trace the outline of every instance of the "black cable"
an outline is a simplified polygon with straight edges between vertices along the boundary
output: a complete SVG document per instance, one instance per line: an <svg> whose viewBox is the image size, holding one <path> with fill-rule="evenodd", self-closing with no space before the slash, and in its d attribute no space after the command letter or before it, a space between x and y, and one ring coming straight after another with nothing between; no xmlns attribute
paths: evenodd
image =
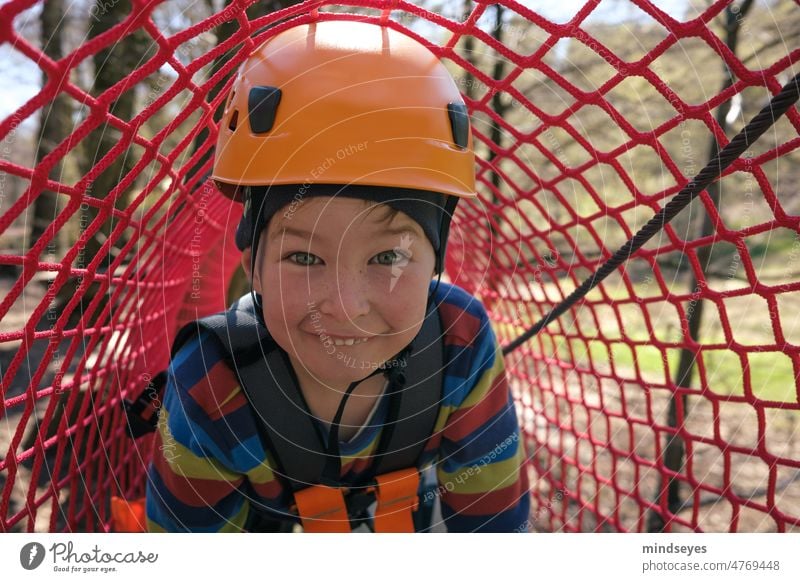
<svg viewBox="0 0 800 582"><path fill-rule="evenodd" d="M382 373L386 376L389 383L387 390L392 398L395 390L402 389L405 384L405 376L401 369L405 368L405 365L397 366L388 366L384 363L364 378L351 383L340 401L329 428L326 446L326 460L321 482L327 486L340 486L341 460L339 442L339 432L345 407L348 400L357 386L376 375ZM395 423L390 421L384 428L378 447L379 451L383 444L387 442ZM398 353L395 357L388 361L404 361L411 352L411 346L409 345ZM395 418L390 412L389 419ZM375 457L380 456L376 452ZM393 397L392 403L396 401Z"/></svg>
<svg viewBox="0 0 800 582"><path fill-rule="evenodd" d="M752 144L785 113L800 97L800 75L797 75L783 87L780 91L712 160L641 229L630 239L605 263L566 298L527 331L503 348L503 354L507 355L530 339L546 326L564 313L613 272L645 244L706 188L720 177L723 172Z"/></svg>

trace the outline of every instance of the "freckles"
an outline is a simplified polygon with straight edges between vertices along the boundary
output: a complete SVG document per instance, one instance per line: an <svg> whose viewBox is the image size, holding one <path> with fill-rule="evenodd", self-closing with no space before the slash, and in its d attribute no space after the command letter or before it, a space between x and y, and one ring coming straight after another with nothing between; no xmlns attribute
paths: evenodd
<svg viewBox="0 0 800 582"><path fill-rule="evenodd" d="M382 304L381 311L384 319L396 330L407 330L418 322L422 320L427 300L427 294L414 295L406 294L396 288L393 293L389 294Z"/></svg>
<svg viewBox="0 0 800 582"><path fill-rule="evenodd" d="M386 293L385 303L397 305L397 309L407 309L412 308L421 302L425 303L427 301L429 285L431 279L421 272L416 271L400 273L396 278L390 292Z"/></svg>
<svg viewBox="0 0 800 582"><path fill-rule="evenodd" d="M263 296L264 314L267 326L273 335L280 334L284 335L294 327L311 315L313 309L307 305L304 295L299 295L286 285L282 288L277 285L269 285L267 294Z"/></svg>
<svg viewBox="0 0 800 582"><path fill-rule="evenodd" d="M305 305L309 298L314 285L309 279L307 275L293 268L280 268L283 266L277 266L271 269L265 281L268 288L276 299L285 305Z"/></svg>

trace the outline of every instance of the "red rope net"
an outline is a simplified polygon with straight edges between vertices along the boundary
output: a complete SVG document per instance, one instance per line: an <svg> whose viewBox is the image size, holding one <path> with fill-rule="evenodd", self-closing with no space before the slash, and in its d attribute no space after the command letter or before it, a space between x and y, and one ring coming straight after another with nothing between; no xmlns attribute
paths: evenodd
<svg viewBox="0 0 800 582"><path fill-rule="evenodd" d="M366 18L396 28L427 44L450 67L471 111L478 159L480 202L460 205L451 238L447 275L484 300L504 344L518 336L584 280L672 196L797 72L799 21L796 1L715 3L699 11L678 0L666 11L645 0L529 10L530 3L451 2L429 9L401 1L204 3L128 0L87 2L55 25L44 15L49 2L14 0L0 6L0 63L12 102L0 114L0 282L0 373L3 387L0 409L0 531L107 531L111 495L141 496L150 441L128 439L120 400L137 395L168 361L170 339L182 323L224 308L238 258L231 236L240 212L207 183L216 134L215 115L244 52L285 28L317 19ZM800 116L795 107L669 226L583 301L506 359L530 453L534 529L545 531L787 531L800 527L800 391L798 184Z"/></svg>

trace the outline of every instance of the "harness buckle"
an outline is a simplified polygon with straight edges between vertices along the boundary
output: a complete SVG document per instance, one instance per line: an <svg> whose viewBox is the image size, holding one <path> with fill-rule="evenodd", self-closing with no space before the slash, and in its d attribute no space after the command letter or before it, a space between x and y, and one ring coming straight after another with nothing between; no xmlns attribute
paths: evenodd
<svg viewBox="0 0 800 582"><path fill-rule="evenodd" d="M295 506L305 531L311 533L332 533L349 532L362 523L370 524L368 509L373 502L377 503L371 529L378 533L411 533L415 531L412 513L418 509L419 503L418 491L420 478L417 468L408 468L377 476L375 480L375 485L350 489L323 484L311 486L295 493Z"/></svg>

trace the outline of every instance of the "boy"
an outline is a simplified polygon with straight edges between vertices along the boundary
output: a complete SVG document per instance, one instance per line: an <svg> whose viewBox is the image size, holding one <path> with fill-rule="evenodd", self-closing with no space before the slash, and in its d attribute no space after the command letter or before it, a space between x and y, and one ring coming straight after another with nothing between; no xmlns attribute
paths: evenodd
<svg viewBox="0 0 800 582"><path fill-rule="evenodd" d="M298 522L307 531L431 531L526 531L529 501L523 449L500 349L482 305L462 289L441 281L450 218L460 197L475 197L473 152L466 109L451 77L429 49L394 30L364 22L326 21L287 29L254 51L240 69L220 125L213 177L223 192L246 205L235 237L252 290L221 318L228 327L200 326L173 357L148 480L147 503L148 526L151 531L285 531ZM436 502L442 518L431 519Z"/></svg>

